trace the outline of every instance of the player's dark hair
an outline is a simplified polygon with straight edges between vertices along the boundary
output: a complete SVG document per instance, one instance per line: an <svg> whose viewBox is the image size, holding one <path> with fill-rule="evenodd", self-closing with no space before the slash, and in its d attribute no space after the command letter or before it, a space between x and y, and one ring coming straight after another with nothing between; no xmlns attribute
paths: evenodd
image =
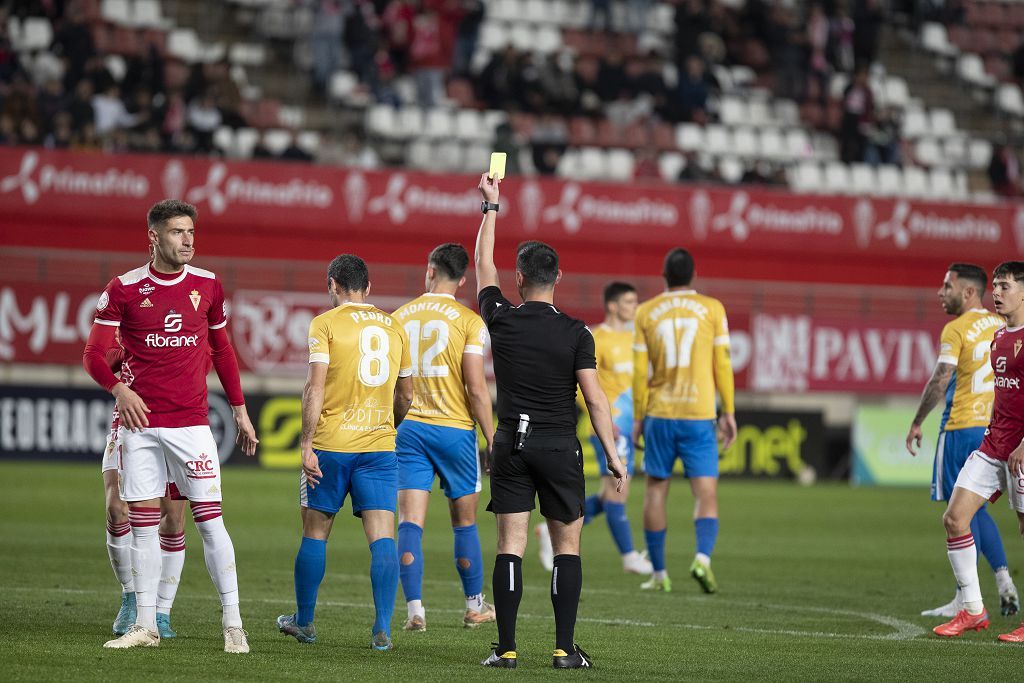
<svg viewBox="0 0 1024 683"><path fill-rule="evenodd" d="M559 258L557 253L551 246L539 241L528 241L520 244L517 250L516 269L522 273L524 279L528 284L537 285L552 285L556 282L559 270Z"/></svg>
<svg viewBox="0 0 1024 683"><path fill-rule="evenodd" d="M152 229L165 226L168 221L174 218L181 217L190 217L194 223L197 218L197 210L195 206L181 200L173 199L166 199L153 205L149 210L147 214L147 226Z"/></svg>
<svg viewBox="0 0 1024 683"><path fill-rule="evenodd" d="M967 280L974 283L978 286L979 295L983 295L986 289L988 283L985 271L977 265L964 263L954 263L949 266L947 270L957 275L957 279Z"/></svg>
<svg viewBox="0 0 1024 683"><path fill-rule="evenodd" d="M467 251L460 243L446 243L436 247L429 256L428 263L441 273L449 280L458 282L464 275L469 263L469 257Z"/></svg>
<svg viewBox="0 0 1024 683"><path fill-rule="evenodd" d="M608 284L605 288L603 293L604 303L606 306L610 303L617 301L622 296L628 293L634 293L637 291L635 287L628 283L615 281Z"/></svg>
<svg viewBox="0 0 1024 683"><path fill-rule="evenodd" d="M691 284L695 270L695 264L692 255L686 250L682 248L676 248L669 251L665 256L663 274L668 287L674 287L687 286Z"/></svg>
<svg viewBox="0 0 1024 683"><path fill-rule="evenodd" d="M369 286L369 277L367 265L360 257L350 254L342 254L333 259L328 268L328 288L331 280L337 283L339 290L351 292L364 292Z"/></svg>
<svg viewBox="0 0 1024 683"><path fill-rule="evenodd" d="M1024 283L1024 261L1007 261L998 265L993 272L993 279L1001 277L1007 277L1019 282Z"/></svg>

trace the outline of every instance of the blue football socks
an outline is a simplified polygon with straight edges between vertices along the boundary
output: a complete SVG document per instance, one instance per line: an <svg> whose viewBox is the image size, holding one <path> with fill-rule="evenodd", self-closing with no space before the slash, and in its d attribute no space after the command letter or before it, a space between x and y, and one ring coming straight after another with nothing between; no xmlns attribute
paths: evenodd
<svg viewBox="0 0 1024 683"><path fill-rule="evenodd" d="M718 534L719 522L717 518L704 517L694 520L696 540L696 552L711 557Z"/></svg>
<svg viewBox="0 0 1024 683"><path fill-rule="evenodd" d="M400 576L402 588L407 602L422 599L422 584L424 569L422 546L423 528L410 522L401 522L398 527L398 552L400 564Z"/></svg>
<svg viewBox="0 0 1024 683"><path fill-rule="evenodd" d="M633 542L629 520L626 513L626 507L624 503L612 502L604 502L604 509L608 526L620 554L624 555L634 550Z"/></svg>
<svg viewBox="0 0 1024 683"><path fill-rule="evenodd" d="M666 567L665 562L665 542L667 529L663 529L658 531L653 531L645 529L644 533L650 560L655 571L664 571Z"/></svg>
<svg viewBox="0 0 1024 683"><path fill-rule="evenodd" d="M584 502L584 525L589 524L593 518L601 514L605 509L605 505L599 496L595 494L586 498Z"/></svg>
<svg viewBox="0 0 1024 683"><path fill-rule="evenodd" d="M325 573L326 559L326 541L303 537L296 557L294 571L294 578L297 608L296 622L300 626L307 626L313 622L318 589Z"/></svg>
<svg viewBox="0 0 1024 683"><path fill-rule="evenodd" d="M477 596L482 593L484 572L483 567L482 552L476 524L467 526L453 528L454 536L454 562L461 579L465 597ZM401 528L399 537L401 540Z"/></svg>
<svg viewBox="0 0 1024 683"><path fill-rule="evenodd" d="M979 509L972 520L971 529L979 550L989 563L993 571L1008 567L1006 552L997 526L986 506Z"/></svg>
<svg viewBox="0 0 1024 683"><path fill-rule="evenodd" d="M371 581L376 615L372 633L376 634L382 631L390 637L391 633L390 627L398 585L399 562L395 540L391 538L382 538L369 545L371 556Z"/></svg>

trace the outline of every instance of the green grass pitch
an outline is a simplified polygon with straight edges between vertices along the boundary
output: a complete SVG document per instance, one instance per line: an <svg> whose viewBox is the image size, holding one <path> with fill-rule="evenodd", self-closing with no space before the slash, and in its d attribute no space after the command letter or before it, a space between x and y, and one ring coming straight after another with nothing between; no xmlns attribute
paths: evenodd
<svg viewBox="0 0 1024 683"><path fill-rule="evenodd" d="M400 592L393 625L396 650L383 654L367 649L372 616L366 543L356 520L343 510L328 549L328 573L320 592L317 645L302 645L277 633L274 617L293 610L292 566L300 535L294 474L235 468L225 471L225 517L236 547L243 611L253 653L247 656L223 654L218 605L202 559L201 542L189 521L187 560L172 621L180 636L152 650L103 651L119 595L104 551L101 482L97 466L3 462L0 473L0 657L4 680L245 680L334 681L531 680L558 677L600 680L807 680L1015 680L1024 664L1024 648L996 643L995 634L1016 627L1018 619L993 615L990 630L948 642L929 633L938 620L918 617L920 610L948 601L954 587L944 550L940 511L923 490L852 489L841 484L801 488L785 483L726 481L721 486L721 532L713 563L722 592L705 597L686 573L693 550L691 500L684 481L675 481L670 503L668 561L676 592L665 595L639 592L640 577L624 575L603 519L584 530L584 585L576 639L594 656L595 670L557 673L549 668L554 635L547 581L531 544L524 566L525 591L518 630L520 665L515 672L482 669L478 664L497 635L492 624L473 631L461 628L462 594L452 562L451 537L444 498L434 495L425 537L427 633L407 634L400 630L406 612ZM993 511L1005 535L1011 567L1024 566L1024 557L1012 513L1001 503ZM480 513L488 588L495 526L490 513ZM636 542L642 543L639 512L643 483L638 481L630 507ZM983 585L989 606L999 610L992 575L982 562Z"/></svg>

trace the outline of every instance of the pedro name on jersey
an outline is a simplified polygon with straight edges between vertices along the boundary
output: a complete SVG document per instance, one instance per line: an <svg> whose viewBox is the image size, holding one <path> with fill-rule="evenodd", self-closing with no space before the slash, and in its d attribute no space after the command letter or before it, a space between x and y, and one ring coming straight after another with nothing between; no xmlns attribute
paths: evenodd
<svg viewBox="0 0 1024 683"><path fill-rule="evenodd" d="M474 423L465 386L463 367L463 355L468 354L483 356L487 333L483 320L475 312L458 302L451 294L426 293L396 310L394 316L403 327L409 341L414 389L414 400L407 418L435 425L472 429Z"/></svg>
<svg viewBox="0 0 1024 683"><path fill-rule="evenodd" d="M311 322L309 334L310 363L322 363L328 365L323 406L313 439L314 449L350 453L394 450L396 433L393 409L395 387L399 377L409 377L412 372L408 343L401 327L390 315L371 305L348 302L315 317Z"/></svg>
<svg viewBox="0 0 1024 683"><path fill-rule="evenodd" d="M941 429L947 431L987 426L991 417L994 385L989 357L993 338L997 330L1005 325L1002 318L984 309L973 309L962 314L944 327L941 336L938 362L955 366L955 371L947 387L946 396L946 407L942 417Z"/></svg>

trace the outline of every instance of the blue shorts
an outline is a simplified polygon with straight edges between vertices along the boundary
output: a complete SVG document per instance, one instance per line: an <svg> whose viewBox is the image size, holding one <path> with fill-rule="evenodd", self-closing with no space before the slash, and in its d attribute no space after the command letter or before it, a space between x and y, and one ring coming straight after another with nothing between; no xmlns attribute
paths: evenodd
<svg viewBox="0 0 1024 683"><path fill-rule="evenodd" d="M622 434L618 437L616 445L618 452L620 458L625 465L629 476L633 476L634 472L634 450L629 436ZM596 435L591 435L590 441L595 451L595 455L601 476L610 476L610 472L607 467L605 453L602 445L599 439Z"/></svg>
<svg viewBox="0 0 1024 683"><path fill-rule="evenodd" d="M351 495L353 515L358 516L365 510L384 510L395 512L397 504L398 476L397 456L391 451L356 453L341 453L314 449L323 476L315 488L309 487L304 473L300 473L300 505L334 515L341 509L347 496Z"/></svg>
<svg viewBox="0 0 1024 683"><path fill-rule="evenodd" d="M676 458L681 459L686 477L717 477L719 456L715 424L713 420L693 420L647 417L644 422L645 455L644 460L644 469L648 476L665 479L671 476Z"/></svg>
<svg viewBox="0 0 1024 683"><path fill-rule="evenodd" d="M414 420L405 420L398 426L396 451L398 458L399 490L409 489L431 491L435 473L448 499L455 499L481 491L481 477L477 446L476 430L428 424Z"/></svg>
<svg viewBox="0 0 1024 683"><path fill-rule="evenodd" d="M974 427L957 430L945 431L940 432L935 456L931 489L931 499L937 501L946 501L950 498L958 476L964 464L973 451L978 449L983 441L986 427Z"/></svg>

